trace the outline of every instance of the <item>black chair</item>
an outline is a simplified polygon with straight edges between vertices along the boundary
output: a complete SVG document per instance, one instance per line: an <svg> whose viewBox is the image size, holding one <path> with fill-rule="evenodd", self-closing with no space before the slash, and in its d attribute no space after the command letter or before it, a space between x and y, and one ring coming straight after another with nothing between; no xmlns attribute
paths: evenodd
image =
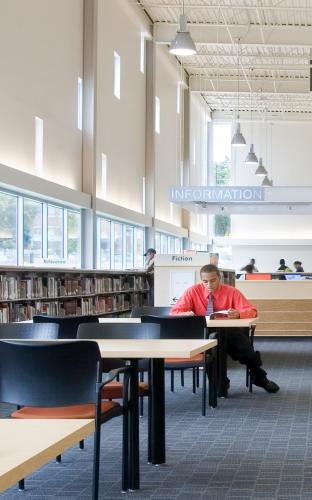
<svg viewBox="0 0 312 500"><path fill-rule="evenodd" d="M123 339L160 339L160 329L159 325L138 323L100 323L96 324L92 324L81 324L78 329L77 338L82 339L112 339L116 338ZM102 395L103 399L119 399L122 394L122 385L115 382L105 386ZM106 372L114 368L124 366L125 362L121 359L103 358L103 371ZM140 409L140 416L143 416L143 397L148 396L149 390L149 385L140 380L139 387ZM149 371L149 360L139 360L139 372Z"/></svg>
<svg viewBox="0 0 312 500"><path fill-rule="evenodd" d="M38 342L30 343L10 341L0 341L0 401L24 406L11 414L12 418L95 418L92 499L97 500L99 487L100 439L101 425L116 416L123 415L122 490L127 490L128 450L128 423L127 414L128 372L126 371L124 381L125 385L123 406L115 402L101 402L101 389L116 376L116 372L111 374L107 381L102 384L102 360L98 345L94 342L87 341L46 344Z"/></svg>
<svg viewBox="0 0 312 500"><path fill-rule="evenodd" d="M32 323L0 323L0 339L37 339L41 340L58 339L59 325L55 323L36 324Z"/></svg>
<svg viewBox="0 0 312 500"><path fill-rule="evenodd" d="M174 390L174 371L178 369L183 370L193 368L193 392L195 392L195 369L203 368L202 405L202 415L206 415L206 379L208 374L209 384L209 403L212 407L216 407L217 403L216 390L216 362L215 349L211 352L199 355L187 360L180 358L169 358L165 360L165 368L171 371L171 390ZM160 338L167 339L204 339L206 336L206 321L205 317L199 316L171 316L167 317L153 316L141 316L142 323L156 323L160 325Z"/></svg>
<svg viewBox="0 0 312 500"><path fill-rule="evenodd" d="M59 339L72 339L77 337L77 332L79 324L84 323L98 323L98 317L93 315L75 316L54 316L42 315L44 314L34 315L33 320L34 323L55 323L59 324Z"/></svg>
<svg viewBox="0 0 312 500"><path fill-rule="evenodd" d="M136 306L132 308L131 315L132 318L138 318L142 316L150 315L157 316L168 316L170 315L171 307L167 307L141 306Z"/></svg>

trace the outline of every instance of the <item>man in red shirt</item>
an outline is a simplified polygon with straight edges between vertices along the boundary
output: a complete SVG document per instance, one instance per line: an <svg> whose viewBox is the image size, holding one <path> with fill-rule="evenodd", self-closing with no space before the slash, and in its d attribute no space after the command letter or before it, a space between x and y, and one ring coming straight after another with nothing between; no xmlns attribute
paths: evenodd
<svg viewBox="0 0 312 500"><path fill-rule="evenodd" d="M200 271L201 283L192 286L187 289L171 310L171 315L187 315L206 316L213 312L228 310L228 319L253 318L257 316L257 310L244 296L239 290L231 286L222 284L220 280L220 273L217 266L211 264L203 266ZM262 363L260 353L254 350L249 339L242 330L241 328L230 328L227 333L227 352L232 358L248 366L252 375L254 384L265 389L268 392L278 392L279 386L266 378L266 372L261 367Z"/></svg>

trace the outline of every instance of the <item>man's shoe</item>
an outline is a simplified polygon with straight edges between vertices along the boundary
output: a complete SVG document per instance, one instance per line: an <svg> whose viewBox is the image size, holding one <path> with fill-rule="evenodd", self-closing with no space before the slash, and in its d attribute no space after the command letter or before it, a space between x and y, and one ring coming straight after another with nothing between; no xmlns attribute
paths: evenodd
<svg viewBox="0 0 312 500"><path fill-rule="evenodd" d="M275 382L271 381L266 378L260 379L255 378L253 382L254 385L264 388L267 392L271 393L275 393L279 391L279 387Z"/></svg>

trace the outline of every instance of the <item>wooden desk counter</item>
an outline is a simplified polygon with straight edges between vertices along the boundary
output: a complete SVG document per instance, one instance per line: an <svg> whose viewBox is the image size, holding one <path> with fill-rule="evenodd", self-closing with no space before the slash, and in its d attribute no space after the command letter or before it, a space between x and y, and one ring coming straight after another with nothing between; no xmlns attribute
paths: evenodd
<svg viewBox="0 0 312 500"><path fill-rule="evenodd" d="M248 328L252 325L257 323L258 319L258 317L254 318L240 319L211 319L208 317L206 317L207 327L212 328L214 327L219 328L239 328L244 327Z"/></svg>
<svg viewBox="0 0 312 500"><path fill-rule="evenodd" d="M23 419L0 419L0 492L2 492L44 465L66 450L93 433L95 429L95 424L93 419L53 419L45 420L37 419L33 420Z"/></svg>

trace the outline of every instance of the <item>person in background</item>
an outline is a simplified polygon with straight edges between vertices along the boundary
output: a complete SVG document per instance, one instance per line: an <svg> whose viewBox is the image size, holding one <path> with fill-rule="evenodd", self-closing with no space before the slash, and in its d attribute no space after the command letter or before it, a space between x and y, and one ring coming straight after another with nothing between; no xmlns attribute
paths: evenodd
<svg viewBox="0 0 312 500"><path fill-rule="evenodd" d="M249 273L252 272L258 272L258 270L256 266L255 265L255 259L253 258L251 258L249 264L248 264L240 269L242 270L240 271L244 271ZM247 272L247 266L249 270ZM252 268L252 271L250 271L250 268Z"/></svg>
<svg viewBox="0 0 312 500"><path fill-rule="evenodd" d="M220 272L217 266L210 264L202 267L200 271L201 283L192 286L186 289L180 298L172 308L170 313L173 315L209 316L214 312L227 310L228 319L251 318L257 317L257 310L237 288L227 285L221 283L221 279ZM261 368L262 364L260 353L254 349L249 339L245 334L242 328L232 328L228 330L227 341L227 352L234 360L238 360L242 364L247 365L252 375L254 384L265 389L267 392L274 393L279 390L279 386L275 383L267 378L266 371Z"/></svg>
<svg viewBox="0 0 312 500"><path fill-rule="evenodd" d="M292 271L285 263L285 259L280 259L280 268L279 266L278 271L292 272Z"/></svg>
<svg viewBox="0 0 312 500"><path fill-rule="evenodd" d="M293 264L295 268L295 272L304 272L304 270L302 266L302 262L301 262L297 260L296 259Z"/></svg>
<svg viewBox="0 0 312 500"><path fill-rule="evenodd" d="M147 281L149 285L150 289L149 300L149 305L153 306L154 304L154 263L156 252L156 250L152 248L149 248L144 255L145 257L145 262L144 266L147 273Z"/></svg>
<svg viewBox="0 0 312 500"><path fill-rule="evenodd" d="M241 269L243 272L238 279L241 280L245 280L245 276L246 274L250 274L254 273L254 268L252 264L248 264L243 268Z"/></svg>

